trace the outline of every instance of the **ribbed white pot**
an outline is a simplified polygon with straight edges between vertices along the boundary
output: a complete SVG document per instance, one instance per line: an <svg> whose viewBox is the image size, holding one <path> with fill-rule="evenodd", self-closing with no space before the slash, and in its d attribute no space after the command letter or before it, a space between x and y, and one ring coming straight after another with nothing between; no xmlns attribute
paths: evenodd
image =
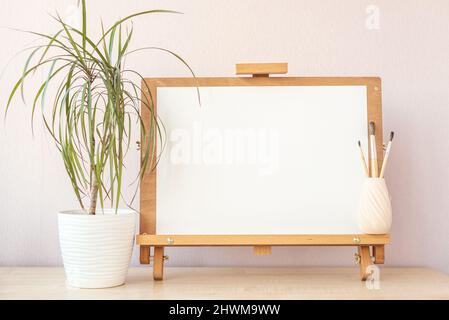
<svg viewBox="0 0 449 320"><path fill-rule="evenodd" d="M60 244L67 282L71 286L82 288L101 288L117 286L124 283L131 258L136 227L136 219L137 215L135 211L126 209L119 209L116 214L115 209L105 209L94 215L90 215L77 211L65 211L58 214L59 236Z"/></svg>
<svg viewBox="0 0 449 320"><path fill-rule="evenodd" d="M365 181L361 192L358 219L359 228L365 233L370 234L385 234L389 232L392 224L392 208L389 193L384 179L380 178L367 178Z"/></svg>

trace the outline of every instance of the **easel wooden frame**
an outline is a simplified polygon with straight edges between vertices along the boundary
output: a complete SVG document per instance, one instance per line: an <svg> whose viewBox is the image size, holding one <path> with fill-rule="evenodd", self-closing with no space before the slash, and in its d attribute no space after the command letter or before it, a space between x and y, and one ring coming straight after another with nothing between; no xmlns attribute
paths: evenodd
<svg viewBox="0 0 449 320"><path fill-rule="evenodd" d="M151 248L154 247L153 260L153 276L155 280L163 280L163 265L166 258L163 248L177 246L181 247L192 246L254 246L254 254L271 254L271 246L354 246L359 249L355 256L360 268L360 280L366 280L369 275L368 268L372 263L380 264L384 263L384 246L390 242L390 235L346 234L306 235L302 234L286 235L164 235L156 234L156 170L146 173L141 184L140 197L140 234L136 237L136 241L140 246L140 264L150 264ZM378 159L382 159L382 120L381 97L381 80L377 77L269 77L270 74L280 74L287 73L287 63L264 64L237 64L236 69L237 74L249 74L253 77L209 78L152 78L144 79L151 92L143 92L149 99L150 93L157 110L157 87L196 87L225 86L336 86L362 85L367 87L367 107L368 121L374 121L376 125L376 135ZM150 115L146 108L142 108L143 123L148 123Z"/></svg>

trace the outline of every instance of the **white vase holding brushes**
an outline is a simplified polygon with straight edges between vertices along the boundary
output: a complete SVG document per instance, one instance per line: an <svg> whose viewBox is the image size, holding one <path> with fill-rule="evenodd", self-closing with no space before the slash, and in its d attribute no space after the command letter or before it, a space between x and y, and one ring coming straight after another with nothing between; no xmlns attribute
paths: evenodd
<svg viewBox="0 0 449 320"><path fill-rule="evenodd" d="M389 193L384 178L367 178L364 183L360 198L358 217L358 223L359 227L364 233L371 234L385 234L389 232L392 224L392 208Z"/></svg>
<svg viewBox="0 0 449 320"><path fill-rule="evenodd" d="M374 122L370 122L370 143L371 175L369 170L359 140L359 146L361 158L367 178L365 180L362 189L360 197L358 216L358 224L361 231L368 234L386 234L390 231L392 223L392 209L390 197L384 178L384 174L388 159L394 134L395 133L391 132L389 142L384 157L380 173L378 173L378 168L375 135L375 127Z"/></svg>

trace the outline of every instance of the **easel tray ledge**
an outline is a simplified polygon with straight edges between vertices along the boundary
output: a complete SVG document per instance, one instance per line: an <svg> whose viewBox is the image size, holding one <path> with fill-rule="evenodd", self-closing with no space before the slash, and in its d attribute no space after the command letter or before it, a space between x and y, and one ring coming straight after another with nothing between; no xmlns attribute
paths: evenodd
<svg viewBox="0 0 449 320"><path fill-rule="evenodd" d="M273 235L165 235L139 234L136 238L137 244L145 246L256 246L260 245L275 246L332 246L336 245L341 246L378 245L390 244L390 238L389 234L376 235L362 234L332 234L324 235L320 234L280 235L279 234Z"/></svg>

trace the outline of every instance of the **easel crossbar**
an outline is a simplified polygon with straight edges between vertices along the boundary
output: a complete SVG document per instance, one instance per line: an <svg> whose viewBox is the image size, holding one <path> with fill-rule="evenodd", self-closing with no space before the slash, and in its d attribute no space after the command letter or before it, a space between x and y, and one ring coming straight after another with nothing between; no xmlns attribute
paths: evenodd
<svg viewBox="0 0 449 320"><path fill-rule="evenodd" d="M384 245L390 243L390 238L388 234L380 235L356 234L340 234L322 235L318 234L302 235L157 235L141 234L136 237L137 244L147 246L254 246L258 245L281 246L348 246L371 245Z"/></svg>

